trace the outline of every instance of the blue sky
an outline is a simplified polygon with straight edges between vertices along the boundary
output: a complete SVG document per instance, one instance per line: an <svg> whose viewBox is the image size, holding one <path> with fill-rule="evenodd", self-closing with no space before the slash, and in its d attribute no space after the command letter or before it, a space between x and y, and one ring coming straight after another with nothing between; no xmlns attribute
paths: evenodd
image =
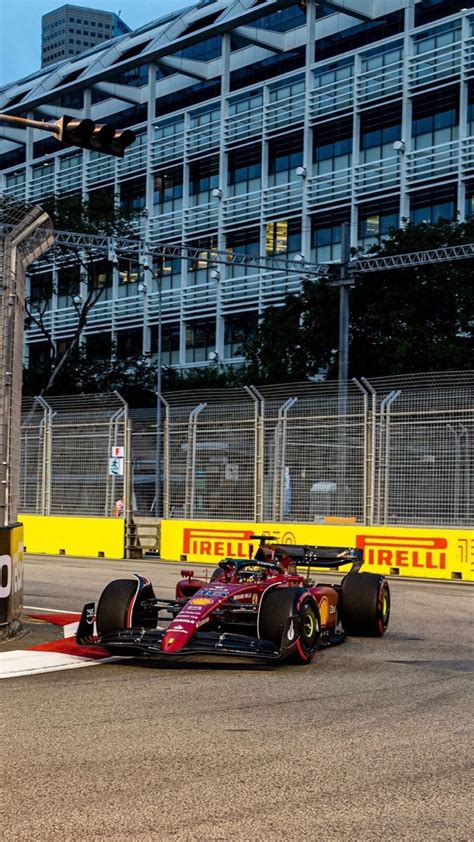
<svg viewBox="0 0 474 842"><path fill-rule="evenodd" d="M60 0L0 0L0 85L17 80L40 68L41 64L41 16L66 4ZM198 0L81 0L70 4L122 13L121 17L132 29L136 28L169 12L181 9L195 4Z"/></svg>

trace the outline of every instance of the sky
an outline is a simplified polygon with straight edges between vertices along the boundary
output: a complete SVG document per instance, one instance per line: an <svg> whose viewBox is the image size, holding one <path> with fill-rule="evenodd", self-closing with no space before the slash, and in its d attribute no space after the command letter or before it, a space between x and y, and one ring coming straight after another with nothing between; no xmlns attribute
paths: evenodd
<svg viewBox="0 0 474 842"><path fill-rule="evenodd" d="M64 5L67 0L0 0L0 85L18 80L39 69L41 65L41 17L45 14ZM75 0L69 0L70 4L120 13L125 23L133 29L137 28L172 11L179 10L196 4L197 0Z"/></svg>

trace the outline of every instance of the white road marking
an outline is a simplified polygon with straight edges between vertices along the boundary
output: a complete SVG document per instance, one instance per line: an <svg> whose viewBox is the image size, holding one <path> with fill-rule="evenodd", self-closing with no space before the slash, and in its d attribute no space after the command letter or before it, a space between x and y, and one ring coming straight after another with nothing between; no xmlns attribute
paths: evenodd
<svg viewBox="0 0 474 842"><path fill-rule="evenodd" d="M111 657L98 660L54 652L50 652L27 650L16 650L8 652L0 653L0 678L10 678L84 667L94 666L115 659Z"/></svg>

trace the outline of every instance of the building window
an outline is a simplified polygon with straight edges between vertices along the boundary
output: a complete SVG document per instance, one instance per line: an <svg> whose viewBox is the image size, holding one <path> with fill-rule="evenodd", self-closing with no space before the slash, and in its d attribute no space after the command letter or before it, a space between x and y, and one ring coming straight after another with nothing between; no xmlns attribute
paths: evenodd
<svg viewBox="0 0 474 842"><path fill-rule="evenodd" d="M215 320L204 320L202 321L196 321L188 322L186 326L186 362L190 363L203 362L208 360L210 352L215 350Z"/></svg>
<svg viewBox="0 0 474 842"><path fill-rule="evenodd" d="M155 214L160 212L165 213L182 209L183 201L183 168L180 166L155 175L154 178L154 206Z"/></svg>
<svg viewBox="0 0 474 842"><path fill-rule="evenodd" d="M313 217L312 222L312 246L315 251L315 262L327 263L341 260L342 223L350 221L350 209L338 209L331 212Z"/></svg>
<svg viewBox="0 0 474 842"><path fill-rule="evenodd" d="M239 231L233 232L227 235L227 241L226 248L230 258L235 254L259 257L261 251L260 244L260 234L258 228L243 228ZM241 277L254 274L259 271L251 267L243 265L230 264L228 271L232 277Z"/></svg>
<svg viewBox="0 0 474 842"><path fill-rule="evenodd" d="M243 195L261 188L261 149L260 145L253 145L234 150L229 153L228 164L229 167L228 174L229 196Z"/></svg>
<svg viewBox="0 0 474 842"><path fill-rule="evenodd" d="M225 318L224 345L224 358L241 357L243 354L243 349L247 342L255 337L257 331L258 321L258 317L256 313L239 313Z"/></svg>
<svg viewBox="0 0 474 842"><path fill-rule="evenodd" d="M456 215L456 192L455 187L450 185L446 187L432 189L413 194L410 204L411 208L410 218L415 224L424 223L434 223L441 219L450 220L454 219Z"/></svg>
<svg viewBox="0 0 474 842"><path fill-rule="evenodd" d="M212 190L219 186L219 160L218 156L214 156L207 158L199 159L190 163L190 178L189 191L191 199L191 205L197 205L210 202L212 197Z"/></svg>
<svg viewBox="0 0 474 842"><path fill-rule="evenodd" d="M459 122L458 91L457 87L438 91L434 97L432 93L413 99L413 113L412 132L414 140L414 148L419 149L450 142L457 139L459 134Z"/></svg>
<svg viewBox="0 0 474 842"><path fill-rule="evenodd" d="M301 219L292 219L290 220L281 220L267 223L266 228L266 254L269 256L288 255L301 252Z"/></svg>
<svg viewBox="0 0 474 842"><path fill-rule="evenodd" d="M164 366L173 366L179 364L180 336L180 328L179 323L165 324L162 325L162 337L161 364ZM151 328L151 352L155 360L157 359L158 337L158 326L154 324Z"/></svg>
<svg viewBox="0 0 474 842"><path fill-rule="evenodd" d="M393 143L401 138L401 106L397 103L377 109L363 112L361 120L361 134L360 138L361 150L361 162L366 163L392 157L396 154L393 147Z"/></svg>
<svg viewBox="0 0 474 842"><path fill-rule="evenodd" d="M375 204L359 206L359 226L358 235L360 244L365 250L372 245L379 243L383 239L389 236L391 229L395 229L399 227L399 212L398 201L388 200Z"/></svg>
<svg viewBox="0 0 474 842"><path fill-rule="evenodd" d="M116 354L119 359L126 359L132 356L138 356L143 354L143 332L142 328L130 328L126 330L119 330L116 335L115 350Z"/></svg>
<svg viewBox="0 0 474 842"><path fill-rule="evenodd" d="M350 167L352 158L352 118L343 118L333 122L321 124L314 132L313 155L316 174L322 174L332 172Z"/></svg>
<svg viewBox="0 0 474 842"><path fill-rule="evenodd" d="M120 186L120 205L122 209L132 212L140 212L145 206L146 198L145 194L146 190L145 176L144 178L133 179L123 182Z"/></svg>
<svg viewBox="0 0 474 842"><path fill-rule="evenodd" d="M285 184L296 179L296 167L302 165L303 161L303 134L300 132L294 134L272 139L269 145L269 175L268 182L270 186L281 184Z"/></svg>

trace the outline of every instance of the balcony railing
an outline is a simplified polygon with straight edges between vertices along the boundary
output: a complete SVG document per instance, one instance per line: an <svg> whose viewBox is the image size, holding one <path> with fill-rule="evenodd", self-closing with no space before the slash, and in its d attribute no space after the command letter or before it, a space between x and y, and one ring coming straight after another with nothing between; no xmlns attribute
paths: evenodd
<svg viewBox="0 0 474 842"><path fill-rule="evenodd" d="M251 275L243 277L226 278L221 285L221 307L223 313L232 313L246 308L253 309L258 305L260 292L260 288L259 275Z"/></svg>
<svg viewBox="0 0 474 842"><path fill-rule="evenodd" d="M186 209L184 212L186 232L189 236L200 232L204 232L217 229L219 209L216 200L206 204L199 205Z"/></svg>
<svg viewBox="0 0 474 842"><path fill-rule="evenodd" d="M10 185L4 187L3 190L4 195L12 197L19 200L24 201L26 197L26 181Z"/></svg>
<svg viewBox="0 0 474 842"><path fill-rule="evenodd" d="M402 90L403 82L403 60L399 60L376 71L371 70L361 73L356 82L357 97L360 103L375 99L389 96L393 96Z"/></svg>
<svg viewBox="0 0 474 842"><path fill-rule="evenodd" d="M456 176L458 171L459 153L459 141L455 140L447 143L429 147L414 152L408 153L406 157L407 181L408 186L411 187L420 182L437 180L451 176Z"/></svg>
<svg viewBox="0 0 474 842"><path fill-rule="evenodd" d="M116 159L102 155L87 162L86 169L86 182L88 187L94 185L114 182L116 167Z"/></svg>
<svg viewBox="0 0 474 842"><path fill-rule="evenodd" d="M31 180L28 185L28 199L33 202L37 201L47 196L50 196L54 194L55 185L54 170L49 170L43 175L39 175Z"/></svg>
<svg viewBox="0 0 474 842"><path fill-rule="evenodd" d="M434 82L439 81L443 81L450 77L461 74L461 52L462 54L461 42L442 46L427 52L414 56L409 59L409 67L408 71L410 87L414 88Z"/></svg>
<svg viewBox="0 0 474 842"><path fill-rule="evenodd" d="M161 294L161 314L169 319L174 317L179 318L181 307L182 288L171 289L163 290ZM159 321L160 305L160 297L158 292L152 292L148 298L148 310L150 321L155 322Z"/></svg>
<svg viewBox="0 0 474 842"><path fill-rule="evenodd" d="M332 82L318 87L311 91L310 96L310 119L311 123L316 122L322 116L329 115L342 110L350 109L353 107L354 93L354 83L352 78L347 78L336 82Z"/></svg>
<svg viewBox="0 0 474 842"><path fill-rule="evenodd" d="M474 135L464 139L461 144L461 150L462 168L465 173L471 174L474 169Z"/></svg>
<svg viewBox="0 0 474 842"><path fill-rule="evenodd" d="M184 153L184 130L171 136L162 137L157 137L151 144L152 149L151 152L152 167L156 168L167 162L174 160L182 160Z"/></svg>
<svg viewBox="0 0 474 842"><path fill-rule="evenodd" d="M150 224L149 236L151 243L159 242L163 240L177 240L181 238L183 223L183 210L181 209L170 213L163 214L153 217L149 220Z"/></svg>
<svg viewBox="0 0 474 842"><path fill-rule="evenodd" d="M302 207L302 201L303 179L299 177L298 181L290 182L286 184L277 185L263 191L263 212L265 217L276 217L280 218L299 213L301 213Z"/></svg>
<svg viewBox="0 0 474 842"><path fill-rule="evenodd" d="M147 147L146 142L134 147L133 145L126 151L123 159L119 163L119 176L124 177L141 172L146 169L147 157Z"/></svg>
<svg viewBox="0 0 474 842"><path fill-rule="evenodd" d="M285 297L289 294L298 293L301 288L301 278L295 274L286 276L279 273L266 273L262 276L261 285L261 301L264 307L268 307L284 303Z"/></svg>
<svg viewBox="0 0 474 842"><path fill-rule="evenodd" d="M355 185L357 194L364 194L389 190L399 188L400 182L400 156L398 155L359 165L355 169Z"/></svg>
<svg viewBox="0 0 474 842"><path fill-rule="evenodd" d="M339 202L343 202L351 197L351 188L352 168L348 167L343 169L327 173L320 174L308 179L308 202L310 210L316 210L319 205L327 203Z"/></svg>
<svg viewBox="0 0 474 842"><path fill-rule="evenodd" d="M57 173L56 182L56 192L59 194L63 192L74 191L80 190L82 185L82 164L80 161L79 164L66 170L60 171Z"/></svg>
<svg viewBox="0 0 474 842"><path fill-rule="evenodd" d="M186 152L188 156L208 154L215 151L219 147L221 130L220 129L221 125L219 116L217 119L204 125L191 128L186 137Z"/></svg>
<svg viewBox="0 0 474 842"><path fill-rule="evenodd" d="M471 78L474 76L474 38L472 37L467 39L464 44L464 62L466 77Z"/></svg>
<svg viewBox="0 0 474 842"><path fill-rule="evenodd" d="M291 128L304 121L305 111L305 95L303 91L284 99L267 104L265 111L265 128L266 132L271 132L286 126Z"/></svg>
<svg viewBox="0 0 474 842"><path fill-rule="evenodd" d="M183 316L190 318L200 316L212 315L216 312L217 304L217 285L215 281L205 283L183 288L182 292L183 310Z"/></svg>
<svg viewBox="0 0 474 842"><path fill-rule="evenodd" d="M260 190L241 196L232 197L224 200L224 225L229 228L233 228L238 227L244 223L250 221L259 220L261 211L261 199L262 191Z"/></svg>
<svg viewBox="0 0 474 842"><path fill-rule="evenodd" d="M225 139L226 145L231 145L235 143L241 143L261 135L263 128L263 106L259 106L244 113L230 116L226 119L224 129Z"/></svg>

